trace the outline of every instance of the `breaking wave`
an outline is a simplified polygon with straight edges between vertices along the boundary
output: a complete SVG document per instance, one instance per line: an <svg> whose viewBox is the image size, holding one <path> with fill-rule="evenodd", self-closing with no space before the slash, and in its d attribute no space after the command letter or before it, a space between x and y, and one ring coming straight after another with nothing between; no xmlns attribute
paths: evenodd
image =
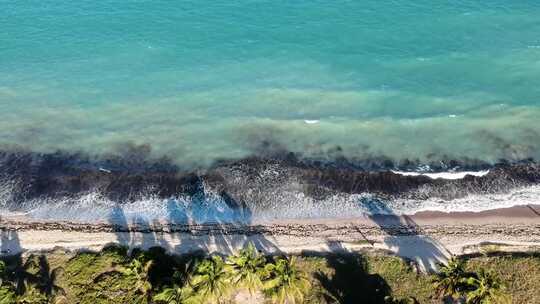
<svg viewBox="0 0 540 304"><path fill-rule="evenodd" d="M479 166L480 170L470 171L471 167L462 167L464 171L457 170L459 162L448 162L454 167L448 172L434 172L436 168L411 162L404 168L391 167L384 169L386 163L370 164L368 168L380 166L378 170L366 169L347 162L323 162L297 158L288 154L281 158L249 158L216 164L210 169L202 171L183 171L164 160L152 162L136 153L127 159L98 160L71 154L0 153L0 212L3 217L22 216L39 220L70 221L89 223L113 223L117 225L164 223L182 224L189 223L252 223L280 219L345 218L382 214L409 215L424 211L470 211L475 212L521 205L536 204L540 201L540 166L533 161L511 164L502 164L490 167ZM419 171L411 171L410 167L417 167Z"/></svg>
<svg viewBox="0 0 540 304"><path fill-rule="evenodd" d="M99 193L93 192L74 198L35 200L26 202L15 212L0 208L1 213L7 216L23 215L36 220L67 221L90 223L99 223L106 222L118 225L136 224L141 225L156 223L169 223L178 224L241 223L245 224L284 219L343 218L361 217L375 215L409 215L424 211L457 212L476 212L516 206L537 204L540 200L540 186L532 186L513 190L508 193L485 195L471 195L461 198L449 200L438 198L430 198L426 200L402 199L384 200L371 193L333 195L322 200L317 200L300 193L283 193L270 205L263 208L257 205L233 206L216 193L205 193L204 197L180 197L165 199L154 196L145 197L132 202L120 204L105 197Z"/></svg>

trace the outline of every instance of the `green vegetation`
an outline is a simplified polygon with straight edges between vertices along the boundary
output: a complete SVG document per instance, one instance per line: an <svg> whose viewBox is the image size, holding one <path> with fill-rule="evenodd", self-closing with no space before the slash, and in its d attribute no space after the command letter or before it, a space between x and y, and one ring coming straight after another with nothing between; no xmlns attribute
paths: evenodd
<svg viewBox="0 0 540 304"><path fill-rule="evenodd" d="M465 295L466 302L471 304L494 303L500 303L509 302L504 291L504 286L498 277L492 272L482 269L476 274L474 274L463 280L467 291Z"/></svg>
<svg viewBox="0 0 540 304"><path fill-rule="evenodd" d="M172 256L165 253L163 249L155 248L145 252L137 251L128 254L125 248L111 247L97 253L86 252L76 254L61 252L4 258L0 263L0 304L23 303L86 303L90 304L115 303L195 304L210 303L228 304L235 303L302 303L325 304L372 303L393 304L440 303L446 298L460 299L472 304L511 303L540 303L540 255L483 255L460 260L452 260L436 274L430 275L418 273L413 265L397 257L380 254L349 254L321 255L307 253L297 257L276 256L272 257L263 256L250 244L237 254L226 258L215 256Z"/></svg>
<svg viewBox="0 0 540 304"><path fill-rule="evenodd" d="M440 268L434 280L434 286L437 291L439 296L444 297L458 297L463 293L464 289L463 279L467 277L464 267L464 262L461 260L453 259L448 262L448 264Z"/></svg>
<svg viewBox="0 0 540 304"><path fill-rule="evenodd" d="M5 281L5 279L7 275L7 269L6 265L4 261L0 261L0 304L4 304L13 303L16 301L16 297L15 290L11 284L9 282Z"/></svg>
<svg viewBox="0 0 540 304"><path fill-rule="evenodd" d="M238 255L233 255L228 258L227 263L231 269L231 283L236 286L243 287L249 290L251 294L263 288L263 278L268 276L267 262L265 257L258 252L253 244L250 243L246 248L240 251Z"/></svg>
<svg viewBox="0 0 540 304"><path fill-rule="evenodd" d="M140 295L144 303L145 302L149 302L149 300L152 288L152 285L149 279L149 272L154 262L151 258L143 254L139 254L132 259L128 266L119 270L124 276L128 277L131 281L135 282L135 289Z"/></svg>
<svg viewBox="0 0 540 304"><path fill-rule="evenodd" d="M434 280L434 286L442 297L457 299L464 299L466 303L471 304L509 303L508 297L504 291L505 288L498 276L493 272L481 269L477 272L466 272L464 262L460 260L452 259L446 266L441 265L440 269Z"/></svg>
<svg viewBox="0 0 540 304"><path fill-rule="evenodd" d="M310 282L304 273L297 268L294 256L292 259L280 257L273 263L267 264L265 267L270 278L264 283L264 289L271 298L273 303L282 304L289 303L294 304L304 302L304 295L307 293L310 286Z"/></svg>
<svg viewBox="0 0 540 304"><path fill-rule="evenodd" d="M205 301L209 303L215 303L219 304L223 302L223 299L227 297L232 287L229 280L230 272L225 268L225 264L223 260L220 256L212 256L209 258L204 260L197 265L193 277L189 281L195 292L195 296L200 299L199 303Z"/></svg>
<svg viewBox="0 0 540 304"><path fill-rule="evenodd" d="M190 292L186 288L176 285L174 286L165 288L159 293L154 297L154 301L161 303L175 304L190 303L196 303L195 299L190 296Z"/></svg>

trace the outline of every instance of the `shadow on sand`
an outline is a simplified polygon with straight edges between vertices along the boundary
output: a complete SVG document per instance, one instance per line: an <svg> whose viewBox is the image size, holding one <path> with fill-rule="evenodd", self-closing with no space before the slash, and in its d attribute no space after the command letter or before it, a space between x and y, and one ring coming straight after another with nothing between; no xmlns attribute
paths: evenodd
<svg viewBox="0 0 540 304"><path fill-rule="evenodd" d="M31 254L23 258L23 250L21 247L17 231L11 230L0 230L0 257L5 262L6 266L5 272L1 274L0 279L5 280L3 285L10 286L18 296L34 291L38 293L33 293L34 300L39 299L43 300L52 298L55 295L64 295L64 289L57 285L58 276L63 272L63 268L59 267L52 269L47 258L44 254ZM24 299L21 303L34 303L32 302L25 302L33 296ZM0 298L0 303L10 303L8 302L2 302ZM58 304L64 302L54 302Z"/></svg>
<svg viewBox="0 0 540 304"><path fill-rule="evenodd" d="M10 256L14 255L19 254L22 250L17 232L13 230L5 230L1 229L0 232L0 256Z"/></svg>
<svg viewBox="0 0 540 304"><path fill-rule="evenodd" d="M253 243L259 251L269 254L280 253L278 247L264 235L250 231L249 226L252 222L252 215L250 209L244 204L239 203L226 193L222 192L218 195L207 193L203 181L199 179L194 191L188 196L181 199L173 198L163 201L163 207L166 217L149 220L139 214L129 214L123 209L121 204L115 205L107 221L115 227L117 243L132 250L136 248L147 250L153 247L162 247L168 252L176 254L211 253L217 253L223 255L231 254L242 248L248 243Z"/></svg>
<svg viewBox="0 0 540 304"><path fill-rule="evenodd" d="M540 211L536 208L533 206L529 205L525 206L530 209L533 213L540 217Z"/></svg>
<svg viewBox="0 0 540 304"><path fill-rule="evenodd" d="M434 272L438 270L438 264L442 263L446 263L452 254L441 244L434 239L425 234L409 215L397 215L383 202L375 200L370 203L371 208L369 218L375 223L387 234L383 241L386 246L397 255L408 259L415 263L421 271Z"/></svg>

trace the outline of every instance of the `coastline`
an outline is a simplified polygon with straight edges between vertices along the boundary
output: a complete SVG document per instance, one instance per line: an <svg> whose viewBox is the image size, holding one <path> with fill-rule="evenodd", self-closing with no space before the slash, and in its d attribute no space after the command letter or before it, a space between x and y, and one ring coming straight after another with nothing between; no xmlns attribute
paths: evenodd
<svg viewBox="0 0 540 304"><path fill-rule="evenodd" d="M479 253L488 250L523 252L540 250L540 205L529 205L474 213L470 212L443 213L439 212L424 212L409 216L378 215L347 219L325 219L283 220L246 224L207 224L177 225L165 223L153 223L151 227L132 225L128 228L102 223L98 224L46 221L32 221L22 218L1 218L0 227L2 234L2 255L26 252L49 251L59 247L70 251L99 250L113 243L135 248L147 249L158 245L171 253L184 254L199 252L229 254L240 249L249 242L253 242L258 249L268 254L301 254L305 252L329 253L334 252L382 251L400 256L416 263L421 271L434 271L437 263L444 262L452 255L465 255Z"/></svg>
<svg viewBox="0 0 540 304"><path fill-rule="evenodd" d="M540 0L508 1L310 1L48 1L2 1L0 64L0 304L411 304L460 303L483 304L540 304L540 86L534 85L540 77Z"/></svg>
<svg viewBox="0 0 540 304"><path fill-rule="evenodd" d="M478 175L466 175L458 179L433 178L422 175L409 176L395 173L391 170L411 171L418 167L417 161L404 166L371 160L363 163L320 162L298 158L291 154L220 162L205 170L185 171L167 160L153 161L144 156L106 159L93 159L81 155L60 153L52 154L18 153L0 152L0 172L4 172L0 201L3 213L0 222L2 237L0 249L3 254L49 250L60 247L69 250L99 250L111 243L143 249L159 246L172 253L181 254L197 252L228 254L241 248L249 241L266 254L373 250L389 252L416 262L421 270L435 270L437 262L445 262L450 256L480 252L485 244L500 250L520 251L537 250L540 246L540 164L532 160L513 163L502 163L488 167L451 161L440 165L437 171L458 172L451 168L463 170L490 170ZM418 210L439 210L455 212L422 211Z"/></svg>

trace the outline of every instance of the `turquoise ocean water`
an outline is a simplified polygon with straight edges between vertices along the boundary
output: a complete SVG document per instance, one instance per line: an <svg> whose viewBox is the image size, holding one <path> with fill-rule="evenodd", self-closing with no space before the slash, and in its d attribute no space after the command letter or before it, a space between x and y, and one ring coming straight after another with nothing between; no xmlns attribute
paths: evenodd
<svg viewBox="0 0 540 304"><path fill-rule="evenodd" d="M540 2L534 0L378 1L249 1L245 0L183 1L12 1L0 0L0 145L21 147L44 152L60 149L101 154L120 152L125 144L150 145L154 156L167 155L184 166L207 165L220 158L239 158L268 149L286 150L321 158L344 156L350 159L383 156L396 160L416 158L426 160L471 158L494 162L501 158L513 160L540 156Z"/></svg>

